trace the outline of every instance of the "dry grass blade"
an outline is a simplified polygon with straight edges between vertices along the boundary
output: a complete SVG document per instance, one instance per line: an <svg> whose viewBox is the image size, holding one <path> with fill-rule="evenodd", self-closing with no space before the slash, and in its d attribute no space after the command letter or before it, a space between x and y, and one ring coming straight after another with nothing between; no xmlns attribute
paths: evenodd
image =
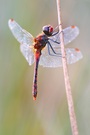
<svg viewBox="0 0 90 135"><path fill-rule="evenodd" d="M66 52L65 54L64 41L63 32L61 32L60 36L61 46L62 57L63 69L65 81L66 92L68 105L70 120L71 124L72 132L73 135L79 135L77 125L75 113L74 108L72 95L70 82L69 77L67 65ZM59 31L62 31L62 25L60 24L62 24L61 19L60 2L60 0L56 0L57 4L57 8L58 18Z"/></svg>

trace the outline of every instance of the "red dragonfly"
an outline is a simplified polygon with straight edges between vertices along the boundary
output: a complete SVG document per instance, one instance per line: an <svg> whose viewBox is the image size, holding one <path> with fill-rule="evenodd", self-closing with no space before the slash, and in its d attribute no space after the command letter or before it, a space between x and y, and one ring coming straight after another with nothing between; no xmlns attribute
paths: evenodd
<svg viewBox="0 0 90 135"><path fill-rule="evenodd" d="M51 25L47 25L42 28L42 33L40 34L35 38L28 32L22 28L12 19L10 19L8 23L9 25L9 27L14 36L18 41L20 44L20 49L22 53L26 59L29 64L30 65L31 65L35 62L34 72L33 89L32 91L33 99L36 100L37 94L37 80L38 64L42 65L44 67L58 67L62 66L62 58L60 44L60 39L59 37L60 33L57 26L54 30L53 27ZM79 33L79 31L78 27L75 26L71 26L64 29L63 28L64 39L64 43L65 45L69 43L77 37ZM67 63L70 64L74 63L81 59L83 57L82 54L79 49L75 48L68 48L64 49L66 50Z"/></svg>

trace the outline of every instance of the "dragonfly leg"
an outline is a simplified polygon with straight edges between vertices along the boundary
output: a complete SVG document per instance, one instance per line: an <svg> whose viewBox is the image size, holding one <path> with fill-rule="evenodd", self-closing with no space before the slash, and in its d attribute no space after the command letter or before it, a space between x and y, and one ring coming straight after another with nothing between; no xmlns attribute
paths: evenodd
<svg viewBox="0 0 90 135"><path fill-rule="evenodd" d="M52 46L51 45L49 41L47 45L48 45L47 48L48 46L48 51L49 55L54 56L61 57L62 56L61 53L56 53ZM53 53L54 54L51 54L50 49L51 47L51 49Z"/></svg>
<svg viewBox="0 0 90 135"><path fill-rule="evenodd" d="M62 25L60 23L59 25L55 27L54 31L60 27L58 26Z"/></svg>
<svg viewBox="0 0 90 135"><path fill-rule="evenodd" d="M54 36L58 34L59 33L59 29L58 31L53 33L52 36Z"/></svg>
<svg viewBox="0 0 90 135"><path fill-rule="evenodd" d="M57 44L59 44L61 43L57 41L50 38L49 40L50 40Z"/></svg>
<svg viewBox="0 0 90 135"><path fill-rule="evenodd" d="M60 25L56 26L54 30L52 36L54 36L59 33L59 31L58 27L59 29L59 26L62 24L58 24ZM56 32L54 32L57 28L58 30L58 31ZM61 33L61 32L60 31L60 33Z"/></svg>
<svg viewBox="0 0 90 135"><path fill-rule="evenodd" d="M57 41L58 38L58 39L62 31L63 32L62 30L60 33L58 29L58 32L53 33L52 36L54 36L57 35L57 37L56 40L53 40L52 38L49 38L49 40L53 41L54 43L60 44L60 42ZM57 35L58 34L58 35Z"/></svg>

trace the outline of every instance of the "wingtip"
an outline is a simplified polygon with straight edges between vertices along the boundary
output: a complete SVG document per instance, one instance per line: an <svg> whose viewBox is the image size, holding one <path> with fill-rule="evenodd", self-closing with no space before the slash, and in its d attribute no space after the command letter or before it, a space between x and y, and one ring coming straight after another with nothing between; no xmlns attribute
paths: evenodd
<svg viewBox="0 0 90 135"><path fill-rule="evenodd" d="M13 27L14 22L13 24L14 20L14 18L13 20L12 18L8 20L8 25L11 30Z"/></svg>
<svg viewBox="0 0 90 135"><path fill-rule="evenodd" d="M77 26L73 25L71 27L73 30L74 28L76 32L78 36L79 34L79 28Z"/></svg>
<svg viewBox="0 0 90 135"><path fill-rule="evenodd" d="M72 25L71 28L76 28L76 26L74 25Z"/></svg>
<svg viewBox="0 0 90 135"><path fill-rule="evenodd" d="M78 48L75 48L75 50L79 55L80 59L84 58L83 57L82 53L81 52Z"/></svg>
<svg viewBox="0 0 90 135"><path fill-rule="evenodd" d="M8 23L10 23L14 21L14 19L12 18L8 20Z"/></svg>
<svg viewBox="0 0 90 135"><path fill-rule="evenodd" d="M75 48L76 53L77 52L79 52L81 51L77 48Z"/></svg>

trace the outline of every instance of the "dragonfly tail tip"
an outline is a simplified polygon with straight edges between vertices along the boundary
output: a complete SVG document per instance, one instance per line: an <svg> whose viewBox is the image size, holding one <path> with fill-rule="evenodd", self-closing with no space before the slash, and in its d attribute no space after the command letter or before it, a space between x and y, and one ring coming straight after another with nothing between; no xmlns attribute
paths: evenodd
<svg viewBox="0 0 90 135"><path fill-rule="evenodd" d="M36 97L33 97L34 102L36 99Z"/></svg>

